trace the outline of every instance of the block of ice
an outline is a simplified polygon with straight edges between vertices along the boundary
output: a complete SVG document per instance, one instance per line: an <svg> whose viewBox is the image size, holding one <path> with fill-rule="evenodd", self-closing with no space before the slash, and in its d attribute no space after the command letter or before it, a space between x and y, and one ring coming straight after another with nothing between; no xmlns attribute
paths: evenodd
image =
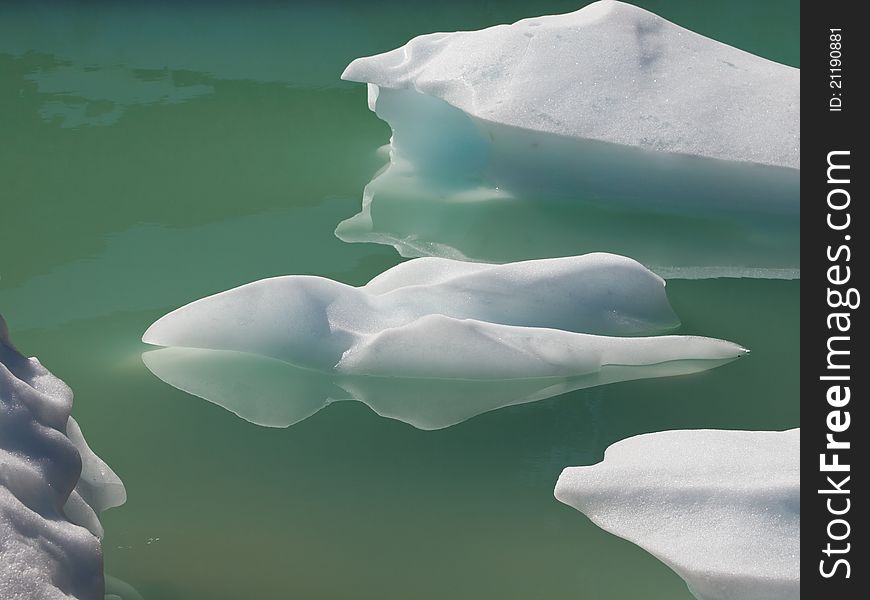
<svg viewBox="0 0 870 600"><path fill-rule="evenodd" d="M461 117L564 137L593 140L665 152L799 169L799 70L778 64L691 32L641 8L612 0L601 0L569 14L533 18L472 32L438 33L420 36L398 49L351 62L341 78L369 84L369 105L375 111L384 91L421 95L418 100L448 111L440 102L463 111L452 115L467 126L477 125Z"/></svg>
<svg viewBox="0 0 870 600"><path fill-rule="evenodd" d="M309 417L335 402L353 400L363 403L380 416L401 421L423 430L441 429L458 424L480 414L505 407L541 400L580 389L628 380L689 374L718 366L730 360L680 360L644 366L607 366L587 375L500 380L427 379L361 376L304 369L272 358L234 351L171 347L144 352L141 358L150 371L166 383L224 408L249 422L266 427L288 427Z"/></svg>
<svg viewBox="0 0 870 600"><path fill-rule="evenodd" d="M703 600L790 600L799 598L799 532L800 524L799 429L782 432L759 431L685 430L639 435L608 447L603 462L590 466L565 468L555 487L555 498L585 513L596 525L649 551L682 576L695 596Z"/></svg>
<svg viewBox="0 0 870 600"><path fill-rule="evenodd" d="M72 392L62 381L54 376L34 358L25 358L10 344L5 323L0 316L0 559L0 598L95 599L103 596L102 553L98 537L102 532L97 516L102 510L124 503L126 496L120 480L88 447L77 424L70 416Z"/></svg>
<svg viewBox="0 0 870 600"><path fill-rule="evenodd" d="M777 274L792 277L798 269L799 189L799 70L754 56L684 29L640 8L605 0L569 14L527 19L478 31L423 35L395 50L351 62L342 78L368 83L370 107L391 126L390 165L366 187L362 213L338 226L336 233L344 241L369 241L392 244L405 256L431 255L499 262L516 259L518 251L529 257L575 254L596 249L624 253L670 273L692 276ZM493 230L488 216L497 215Z"/></svg>
<svg viewBox="0 0 870 600"><path fill-rule="evenodd" d="M597 372L605 365L642 366L681 360L724 360L744 355L745 350L729 342L692 336L616 337L659 331L676 326L678 322L666 299L663 280L629 258L606 254L589 255L494 265L468 263L438 258L415 259L396 266L359 288L316 276L287 276L261 280L193 302L162 317L145 332L142 340L153 345L236 351L278 359L301 367L348 374L419 378L470 379L514 379L579 376Z"/></svg>

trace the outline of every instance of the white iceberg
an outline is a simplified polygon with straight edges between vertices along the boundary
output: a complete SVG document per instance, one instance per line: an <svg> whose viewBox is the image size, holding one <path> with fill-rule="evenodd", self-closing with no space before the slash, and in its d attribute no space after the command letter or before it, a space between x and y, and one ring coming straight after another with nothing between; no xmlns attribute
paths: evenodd
<svg viewBox="0 0 870 600"><path fill-rule="evenodd" d="M492 265L433 258L410 260L387 271L359 288L317 276L287 276L261 280L193 302L159 319L143 334L143 341L153 345L236 351L278 359L300 367L345 374L430 379L518 379L589 375L608 365L645 366L679 360L720 360L737 358L747 351L731 342L693 336L621 337L664 330L679 324L666 299L663 280L632 259L608 254L590 254L581 256Z"/></svg>
<svg viewBox="0 0 870 600"><path fill-rule="evenodd" d="M405 256L439 256L499 262L514 259L512 245L519 244L528 257L601 250L626 253L666 273L692 277L728 275L795 277L799 268L799 70L755 56L682 28L640 8L609 0L601 0L573 13L528 19L473 32L438 33L417 37L394 51L353 61L341 77L368 84L370 108L391 126L390 165L367 186L361 213L339 225L336 234L345 241L367 241L392 244ZM515 227L521 233L525 223L532 232L518 235L487 229L487 213L516 213ZM661 224L676 216L675 234ZM567 218L570 226L563 232L558 225Z"/></svg>
<svg viewBox="0 0 870 600"><path fill-rule="evenodd" d="M648 11L614 0L601 0L572 13L525 19L511 25L500 25L473 32L437 33L419 36L396 50L352 61L341 78L369 84L370 108L377 110L387 93L392 100L396 91L420 94L417 101L447 112L451 106L463 112L450 114L460 121L463 115L480 120L467 126L490 123L563 137L592 140L673 153L799 169L799 70L767 60L686 30ZM419 125L434 127L440 122Z"/></svg>
<svg viewBox="0 0 870 600"><path fill-rule="evenodd" d="M81 600L103 598L104 583L98 514L105 509L122 504L126 499L123 483L86 444L77 423L70 416L72 392L62 381L51 374L34 358L24 358L9 342L5 322L0 318L0 475L0 598L31 598L43 600L75 598Z"/></svg>
<svg viewBox="0 0 870 600"><path fill-rule="evenodd" d="M401 421L421 430L436 430L456 425L480 414L502 408L541 400L580 389L629 380L690 374L716 367L732 360L680 360L644 366L603 366L600 370L586 375L498 380L389 377L360 376L304 369L276 359L235 351L170 347L144 352L141 358L149 370L167 384L219 406L254 424L267 427L290 427L336 402L358 400L380 416Z"/></svg>
<svg viewBox="0 0 870 600"><path fill-rule="evenodd" d="M585 513L596 525L649 551L682 577L696 597L703 600L793 600L800 597L799 555L800 545L800 518L799 429L782 432L758 431L687 430L645 434L610 445L602 462L592 466L565 468L555 487L555 498Z"/></svg>

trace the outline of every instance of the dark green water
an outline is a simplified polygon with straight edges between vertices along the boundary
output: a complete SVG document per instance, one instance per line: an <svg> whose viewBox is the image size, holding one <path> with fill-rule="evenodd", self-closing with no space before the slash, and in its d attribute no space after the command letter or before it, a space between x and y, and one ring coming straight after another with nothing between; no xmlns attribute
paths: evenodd
<svg viewBox="0 0 870 600"><path fill-rule="evenodd" d="M680 331L730 339L753 349L749 358L700 375L614 384L488 413L442 431L426 432L376 415L359 403L337 403L289 429L264 429L158 381L142 364L140 334L157 317L190 300L263 277L292 273L319 274L357 285L401 260L390 247L340 242L332 233L338 222L358 212L362 189L383 162L375 150L389 138L389 129L367 110L364 87L337 81L342 68L354 57L388 50L423 32L472 28L579 8L578 3L537 1L492 3L230 3L0 4L0 309L19 348L38 357L77 392L74 412L94 449L126 480L129 504L104 515L106 571L132 584L147 600L483 598L690 599L682 580L645 552L596 528L584 516L552 499L552 487L563 466L597 463L607 445L634 434L676 428L784 429L798 425L799 281L726 280L670 281L669 298L684 324ZM665 0L642 4L675 22L763 56L798 66L798 2L704 2Z"/></svg>

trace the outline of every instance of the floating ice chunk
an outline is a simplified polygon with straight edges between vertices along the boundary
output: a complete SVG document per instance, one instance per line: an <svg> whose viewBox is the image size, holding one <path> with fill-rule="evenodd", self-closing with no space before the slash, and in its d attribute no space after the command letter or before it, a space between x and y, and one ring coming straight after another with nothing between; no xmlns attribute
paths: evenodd
<svg viewBox="0 0 870 600"><path fill-rule="evenodd" d="M603 337L607 335L635 335L674 327L678 322L666 299L663 280L629 258L605 254L589 255L497 265L473 264L434 258L412 260L391 269L360 288L313 276L285 276L255 282L191 303L159 319L144 334L143 341L155 345L238 351L278 359L301 367L359 375L425 378L491 379L577 376L592 373L607 365L641 366L676 360L737 358L746 351L731 342L685 336L646 338Z"/></svg>
<svg viewBox="0 0 870 600"><path fill-rule="evenodd" d="M601 250L627 254L666 273L687 276L795 276L799 266L799 70L765 60L683 29L643 9L607 0L566 15L542 17L476 31L424 35L391 52L353 61L342 78L368 83L370 107L391 126L390 165L366 187L361 213L339 225L335 233L341 240L393 244L403 256L438 256L498 262Z"/></svg>
<svg viewBox="0 0 870 600"><path fill-rule="evenodd" d="M161 380L181 390L209 401L254 424L269 427L288 427L309 417L334 402L352 400L362 402L378 415L407 423L419 429L432 430L453 426L480 414L505 407L541 400L579 389L623 381L694 373L721 365L731 359L680 360L645 366L607 366L587 375L500 380L418 379L405 377L359 376L303 369L279 360L241 352L171 347L146 352L142 354L143 363Z"/></svg>
<svg viewBox="0 0 870 600"><path fill-rule="evenodd" d="M423 35L390 52L352 61L341 78L370 84L370 105L375 111L386 90L407 91L440 100L477 120L558 136L587 139L661 151L798 169L799 165L799 70L758 57L680 27L636 6L610 0L599 1L570 14L539 17L477 31Z"/></svg>
<svg viewBox="0 0 870 600"><path fill-rule="evenodd" d="M644 548L664 562L685 579L692 593L701 600L789 600L799 598L799 528L800 524L799 429L782 432L691 430L662 432L633 437L610 446L600 464L565 469L556 484L555 498L585 513L597 525Z"/></svg>
<svg viewBox="0 0 870 600"><path fill-rule="evenodd" d="M9 342L5 322L0 319L0 475L0 598L91 599L103 597L102 553L97 535L102 533L97 516L100 511L123 502L126 495L120 480L87 446L75 421L70 418L72 391L34 358L24 358Z"/></svg>

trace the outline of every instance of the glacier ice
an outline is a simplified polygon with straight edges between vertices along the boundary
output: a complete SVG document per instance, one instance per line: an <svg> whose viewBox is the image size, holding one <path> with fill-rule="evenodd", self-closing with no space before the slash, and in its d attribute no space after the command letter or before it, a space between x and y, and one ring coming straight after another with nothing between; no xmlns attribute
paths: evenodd
<svg viewBox="0 0 870 600"><path fill-rule="evenodd" d="M767 60L686 30L648 11L614 0L601 0L572 13L526 19L473 32L437 33L419 36L396 50L352 61L341 77L368 84L370 107L376 109L385 90L422 94L429 101L440 100L481 121L564 137L586 139L667 152L796 169L799 165L799 70Z"/></svg>
<svg viewBox="0 0 870 600"><path fill-rule="evenodd" d="M390 163L365 189L362 212L340 224L335 232L342 240L392 244L405 256L437 256L497 262L602 250L627 254L668 275L698 277L725 275L795 277L799 268L799 70L760 58L684 29L640 8L605 0L568 14L535 18L477 31L423 35L393 51L352 61L341 77L368 84L370 107L391 126Z"/></svg>
<svg viewBox="0 0 870 600"><path fill-rule="evenodd" d="M586 375L501 380L431 379L361 376L304 369L279 360L243 352L191 348L169 347L143 352L142 360L151 372L169 385L218 405L251 423L267 427L288 427L309 417L335 402L357 400L382 417L398 420L423 430L437 430L456 425L482 413L510 406L542 400L575 390L628 380L689 374L716 367L732 360L679 360L643 366L607 366Z"/></svg>
<svg viewBox="0 0 870 600"><path fill-rule="evenodd" d="M72 392L62 381L51 374L34 358L25 358L10 343L5 323L0 316L0 468L0 597L12 599L102 599L104 584L99 536L103 533L97 516L101 511L122 504L127 498L119 478L87 445L76 422L71 418Z"/></svg>
<svg viewBox="0 0 870 600"><path fill-rule="evenodd" d="M153 345L236 351L278 359L300 367L345 374L428 379L516 379L576 376L594 373L606 365L645 366L671 361L734 359L747 351L731 342L693 336L628 337L672 328L679 324L667 301L663 280L632 259L599 253L494 265L425 257L401 263L359 288L315 276L286 276L261 280L193 302L160 318L143 334L143 341Z"/></svg>
<svg viewBox="0 0 870 600"><path fill-rule="evenodd" d="M799 428L783 432L765 431L681 430L640 435L619 442L607 448L603 462L590 466L565 468L555 486L556 499L583 512L598 526L647 550L670 567L686 581L693 594L701 600L790 600L799 598L800 503Z"/></svg>

